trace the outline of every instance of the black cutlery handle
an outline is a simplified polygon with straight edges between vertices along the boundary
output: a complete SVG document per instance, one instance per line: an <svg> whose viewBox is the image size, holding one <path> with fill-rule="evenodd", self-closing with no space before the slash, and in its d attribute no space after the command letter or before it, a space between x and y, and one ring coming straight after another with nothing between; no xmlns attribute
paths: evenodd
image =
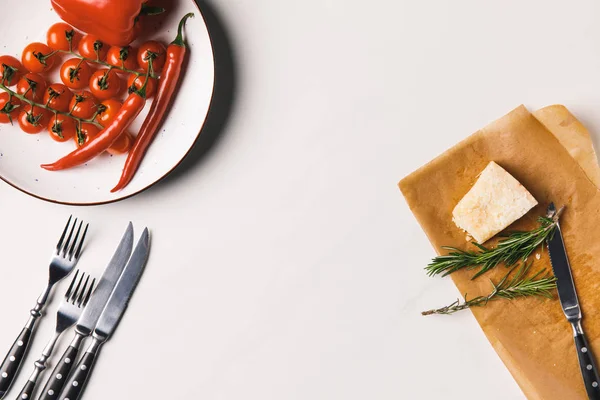
<svg viewBox="0 0 600 400"><path fill-rule="evenodd" d="M594 358L584 333L581 331L576 333L574 337L581 370L584 382L589 399L594 400L600 400L600 379Z"/></svg>
<svg viewBox="0 0 600 400"><path fill-rule="evenodd" d="M79 350L79 347L74 347L72 343L67 349L52 372L40 395L39 400L55 400L64 387L73 366L75 365Z"/></svg>
<svg viewBox="0 0 600 400"><path fill-rule="evenodd" d="M88 379L91 374L98 353L99 347L94 348L94 342L91 347L84 355L67 381L63 390L58 398L60 400L75 400L79 399L84 389Z"/></svg>
<svg viewBox="0 0 600 400"><path fill-rule="evenodd" d="M31 399L36 385L36 383L29 380L27 382L18 396L17 399Z"/></svg>
<svg viewBox="0 0 600 400"><path fill-rule="evenodd" d="M3 398L10 388L14 381L18 373L26 354L32 335L32 330L26 327L21 332L17 339L16 339L9 352L0 366L0 398Z"/></svg>

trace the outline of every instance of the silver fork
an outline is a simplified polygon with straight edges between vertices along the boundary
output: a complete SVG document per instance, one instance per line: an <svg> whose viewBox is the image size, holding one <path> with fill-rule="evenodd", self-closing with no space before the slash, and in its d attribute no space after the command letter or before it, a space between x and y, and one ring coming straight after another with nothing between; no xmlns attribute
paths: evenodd
<svg viewBox="0 0 600 400"><path fill-rule="evenodd" d="M17 338L0 366L0 399L4 398L17 376L26 353L38 319L42 316L41 312L46 304L51 291L55 284L63 279L74 269L80 256L82 248L88 228L89 224L86 225L82 235L83 220L78 225L77 217L72 223L72 217L70 217L52 256L49 269L49 278L48 283L44 291L38 299L36 304L30 312L30 317L20 334Z"/></svg>
<svg viewBox="0 0 600 400"><path fill-rule="evenodd" d="M95 284L95 279L90 283L90 276L82 272L79 278L80 271L77 271L67 291L64 299L58 310L55 334L43 351L41 356L35 363L35 368L29 379L23 388L17 399L24 400L31 398L36 386L38 378L47 367L46 362L51 355L58 340L64 331L73 326L79 318L91 295Z"/></svg>

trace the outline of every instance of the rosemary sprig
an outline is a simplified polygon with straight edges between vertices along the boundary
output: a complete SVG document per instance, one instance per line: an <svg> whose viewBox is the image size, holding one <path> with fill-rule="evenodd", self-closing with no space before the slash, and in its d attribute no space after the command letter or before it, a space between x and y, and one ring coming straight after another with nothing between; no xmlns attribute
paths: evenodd
<svg viewBox="0 0 600 400"><path fill-rule="evenodd" d="M563 209L562 208L552 216L538 217L539 227L530 231L519 231L510 233L507 238L499 241L496 248L490 249L482 245L472 242L478 247L479 251L469 251L447 246L441 247L451 253L434 258L429 265L425 268L429 276L441 274L445 276L464 268L469 270L480 267L479 271L474 275L473 280L503 262L508 267L515 266L519 261L524 262L538 246L542 245L554 232Z"/></svg>
<svg viewBox="0 0 600 400"><path fill-rule="evenodd" d="M551 291L556 288L556 278L544 270L542 270L530 277L525 277L532 263L527 264L523 264L510 280L509 277L517 267L512 267L497 285L490 280L493 288L492 292L486 296L479 296L469 300L468 301L466 293L462 304L459 299L447 306L437 309L422 312L422 315L443 314L451 314L468 308L485 306L490 301L501 299L505 299L512 300L519 297L538 297L553 298Z"/></svg>

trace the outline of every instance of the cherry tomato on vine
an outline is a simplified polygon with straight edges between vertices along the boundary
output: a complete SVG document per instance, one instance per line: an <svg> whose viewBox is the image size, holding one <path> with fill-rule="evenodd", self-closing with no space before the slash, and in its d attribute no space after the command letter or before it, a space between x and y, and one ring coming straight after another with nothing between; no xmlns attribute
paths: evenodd
<svg viewBox="0 0 600 400"><path fill-rule="evenodd" d="M72 139L76 134L76 121L69 117L59 114L57 114L52 116L48 125L48 130L51 138L58 142L65 142Z"/></svg>
<svg viewBox="0 0 600 400"><path fill-rule="evenodd" d="M43 98L43 102L46 106L58 111L65 112L69 112L69 104L73 97L73 93L69 89L69 88L62 84L57 83L49 86L46 90Z"/></svg>
<svg viewBox="0 0 600 400"><path fill-rule="evenodd" d="M47 88L47 83L45 79L41 76L37 74L32 73L28 73L21 78L17 84L16 90L18 94L22 95L26 98L35 102L40 102L43 98Z"/></svg>
<svg viewBox="0 0 600 400"><path fill-rule="evenodd" d="M106 69L102 69L95 72L92 76L89 82L90 90L95 97L101 100L106 100L115 97L120 93L121 87L121 82L119 76L114 71Z"/></svg>
<svg viewBox="0 0 600 400"><path fill-rule="evenodd" d="M131 135L126 131L110 146L107 152L112 155L119 155L127 153L131 148L133 144L133 139Z"/></svg>
<svg viewBox="0 0 600 400"><path fill-rule="evenodd" d="M29 71L35 73L42 73L51 69L54 65L56 59L52 49L44 43L35 42L28 45L24 50L22 54L22 65Z"/></svg>
<svg viewBox="0 0 600 400"><path fill-rule="evenodd" d="M21 101L14 97L11 100L9 93L3 91L0 95L0 123L10 123L18 117L21 110Z"/></svg>
<svg viewBox="0 0 600 400"><path fill-rule="evenodd" d="M26 71L21 62L14 57L10 56L0 56L0 83L4 82L5 74L5 68L9 67L12 72L10 72L11 76L9 81L5 82L6 86L13 86L19 81L22 76Z"/></svg>
<svg viewBox="0 0 600 400"><path fill-rule="evenodd" d="M78 49L78 45L82 35L71 26L65 23L60 22L55 24L50 27L47 33L47 43L49 47L55 50L61 50L66 51Z"/></svg>
<svg viewBox="0 0 600 400"><path fill-rule="evenodd" d="M149 59L154 57L152 64L154 73L160 73L165 63L166 59L166 50L165 46L161 43L156 41L149 41L142 44L139 49L137 59L139 66L147 73L149 66Z"/></svg>
<svg viewBox="0 0 600 400"><path fill-rule="evenodd" d="M100 123L103 127L107 127L114 119L122 106L122 103L117 100L113 99L109 99L102 102L98 107L98 114L95 119L96 122Z"/></svg>
<svg viewBox="0 0 600 400"><path fill-rule="evenodd" d="M89 119L93 116L96 111L98 103L97 99L88 91L82 91L74 94L74 96L71 100L69 107L71 114L75 117L83 119Z"/></svg>
<svg viewBox="0 0 600 400"><path fill-rule="evenodd" d="M138 90L142 88L146 80L146 75L141 75L131 74L128 79L127 84L128 89L129 93L133 92L134 88ZM156 88L156 79L150 78L146 87L146 98L151 98L155 94Z"/></svg>
<svg viewBox="0 0 600 400"><path fill-rule="evenodd" d="M80 147L94 138L99 134L100 130L99 128L92 124L87 123L83 123L80 128L77 132L74 138L77 147Z"/></svg>
<svg viewBox="0 0 600 400"><path fill-rule="evenodd" d="M78 49L81 56L94 60L101 61L105 61L109 48L109 46L101 41L97 36L89 34L83 36L79 43Z"/></svg>
<svg viewBox="0 0 600 400"><path fill-rule="evenodd" d="M80 90L86 88L89 82L92 72L90 65L86 62L77 58L73 58L68 60L62 65L60 73L61 80L69 89Z"/></svg>
<svg viewBox="0 0 600 400"><path fill-rule="evenodd" d="M49 119L49 113L44 109L36 106L26 105L21 111L18 117L18 121L20 126L23 131L29 134L36 134L41 132L47 127Z"/></svg>
<svg viewBox="0 0 600 400"><path fill-rule="evenodd" d="M125 68L130 70L134 70L138 68L137 61L137 51L130 46L124 47L112 46L109 50L107 56L107 62L112 65L116 67ZM128 72L117 69L116 68L115 72L120 73L126 73Z"/></svg>

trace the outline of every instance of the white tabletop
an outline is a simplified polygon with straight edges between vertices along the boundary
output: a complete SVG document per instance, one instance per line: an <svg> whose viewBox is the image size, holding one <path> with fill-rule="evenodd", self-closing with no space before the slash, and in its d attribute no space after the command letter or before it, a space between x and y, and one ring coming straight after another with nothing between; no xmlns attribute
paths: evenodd
<svg viewBox="0 0 600 400"><path fill-rule="evenodd" d="M0 241L4 250L0 297L3 306L0 348L9 348L44 282L45 261L70 212L91 221L92 232L81 267L101 273L129 220L135 222L137 236L146 224L152 229L152 252L148 267L121 326L102 351L85 399L253 399L268 400L461 399L520 399L524 397L468 311L451 317L420 317L420 310L446 304L460 295L449 280L427 278L422 269L434 253L395 185L398 180L474 131L522 103L533 109L554 103L565 103L593 132L600 130L600 3L594 0L411 1L303 0L215 0L210 2L232 40L238 87L233 108L215 146L168 181L132 199L112 205L78 209L41 202L2 184L0 188L1 223ZM52 331L53 317L44 318L18 387ZM54 313L57 298L48 311Z"/></svg>

